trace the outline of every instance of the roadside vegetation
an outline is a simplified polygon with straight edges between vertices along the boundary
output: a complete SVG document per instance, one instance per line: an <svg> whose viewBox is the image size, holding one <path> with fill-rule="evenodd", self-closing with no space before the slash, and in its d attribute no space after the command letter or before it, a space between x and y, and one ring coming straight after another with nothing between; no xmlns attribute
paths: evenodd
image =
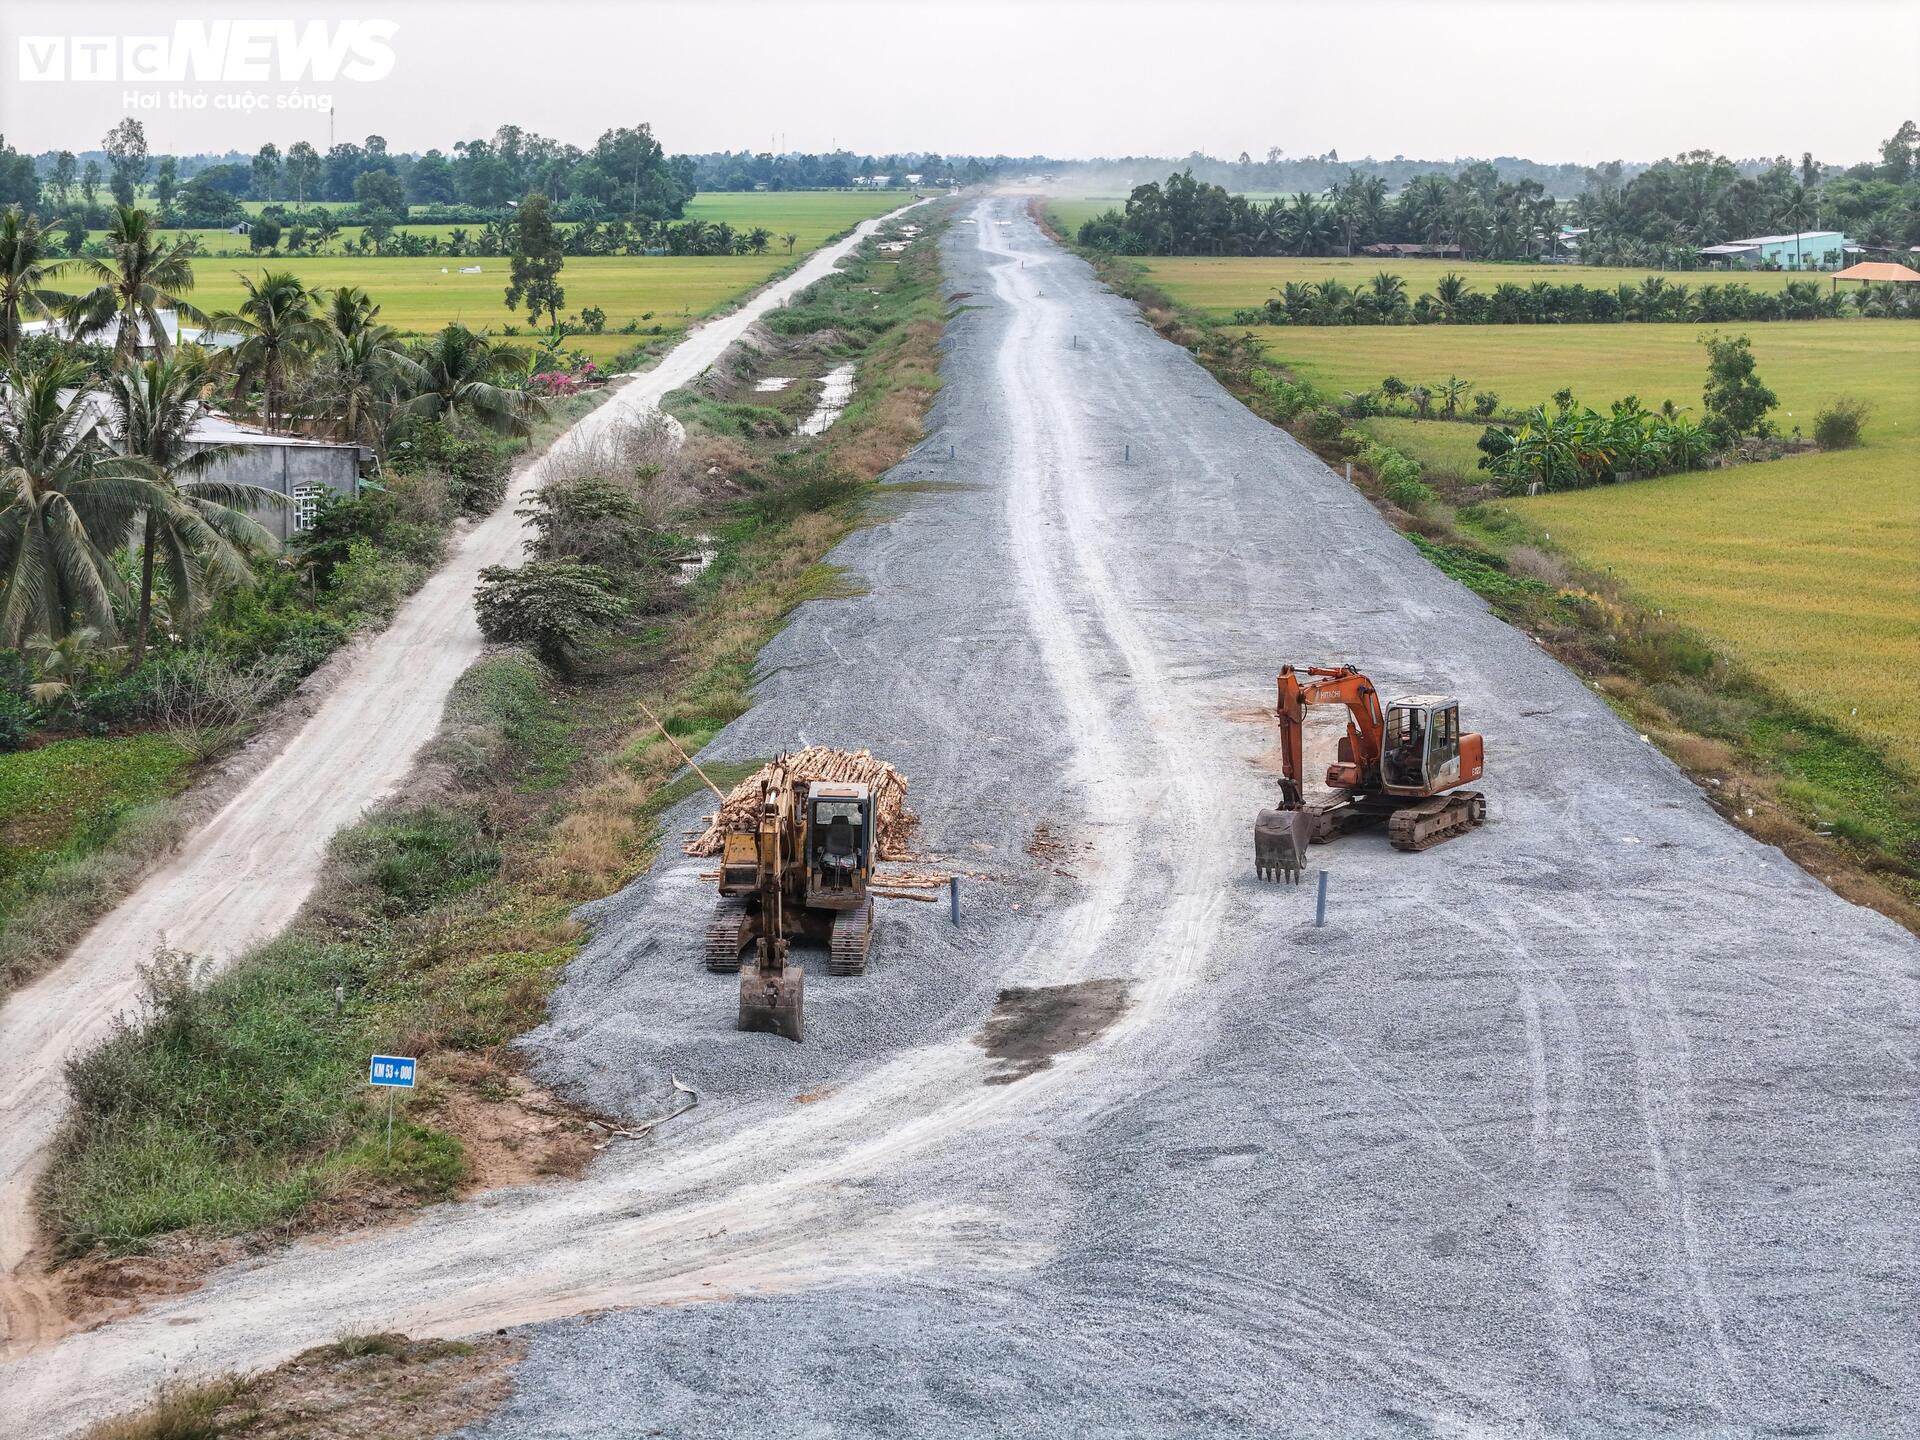
<svg viewBox="0 0 1920 1440"><path fill-rule="evenodd" d="M1327 365L1285 364L1267 333L1222 326L1157 288L1147 266L1095 254L1107 282L1136 300L1161 333L1188 347L1254 410L1288 429L1335 465L1353 461L1356 482L1429 558L1592 683L1627 720L1688 770L1727 818L1784 851L1839 892L1920 930L1920 699L1901 647L1909 646L1916 578L1912 445L1920 439L1911 395L1894 396L1907 327L1846 326L1861 367L1834 374L1832 337L1808 347L1806 367L1776 365L1781 330L1818 335L1823 325L1755 327L1752 346L1711 373L1707 348L1677 327L1287 330L1285 345L1438 342L1420 365L1369 353L1332 373ZM1585 422L1585 411L1538 393L1547 388L1650 399L1663 391L1631 370L1595 384L1567 338L1585 333L1616 347L1657 346L1688 378L1666 393L1699 397L1710 421L1713 386L1742 419L1726 421L1736 435L1775 445L1783 420L1866 411L1864 432L1840 424L1841 449L1764 463L1515 500L1480 461L1498 462L1477 444L1504 409L1500 395L1533 395L1550 405L1510 421L1508 445L1537 418L1547 428ZM1456 412L1484 394L1483 413L1465 422L1421 418L1405 384L1389 421L1352 401L1386 375L1431 376L1425 399L1437 411L1453 379ZM1529 354L1506 369L1473 364L1477 346L1509 346L1522 336ZM1559 449L1576 477L1596 453ZM1801 389L1824 348L1823 391ZM1653 422L1637 401L1628 418L1642 432ZM1775 387L1792 399L1775 406L1753 392ZM1847 655L1836 658L1833 640L1844 615Z"/></svg>
<svg viewBox="0 0 1920 1440"><path fill-rule="evenodd" d="M822 437L718 433L693 424L677 450L665 420L633 423L604 451L554 475L527 508L536 554L518 576L490 572L480 600L483 623L501 642L459 682L442 732L409 793L339 837L313 903L290 931L200 986L186 957L161 956L150 969L148 1010L70 1068L75 1104L38 1195L39 1213L60 1255L117 1254L233 1233L273 1234L340 1223L347 1212L438 1199L484 1175L568 1172L592 1153L589 1123L530 1095L512 1039L543 1019L547 994L583 938L574 907L621 887L650 861L660 812L687 792L679 755L643 717L642 703L691 751L748 708L756 655L798 603L843 592L823 555L860 519L876 478L914 444L936 386L942 311L936 249L927 236L889 264L868 250L778 314L781 333L674 404L684 411L750 394L757 364L807 377L850 358L860 364L855 400ZM424 1086L405 1103L387 1150L383 1107L363 1083L373 1050L420 1056ZM525 1144L518 1156L480 1155L472 1118L520 1106Z"/></svg>
<svg viewBox="0 0 1920 1440"><path fill-rule="evenodd" d="M411 1340L395 1333L350 1335L304 1351L269 1372L224 1377L204 1384L165 1386L147 1407L89 1428L83 1440L219 1440L223 1437L298 1437L398 1433L430 1437L449 1435L491 1413L508 1395L512 1369L524 1353L524 1341L493 1336L473 1341Z"/></svg>

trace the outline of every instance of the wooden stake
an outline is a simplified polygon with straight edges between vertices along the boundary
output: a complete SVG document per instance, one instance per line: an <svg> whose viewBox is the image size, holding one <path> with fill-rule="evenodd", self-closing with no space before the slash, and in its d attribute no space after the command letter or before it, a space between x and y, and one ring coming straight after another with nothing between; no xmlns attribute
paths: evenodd
<svg viewBox="0 0 1920 1440"><path fill-rule="evenodd" d="M636 704L687 764L724 804L726 796L668 731L664 725L645 703L636 697Z"/></svg>

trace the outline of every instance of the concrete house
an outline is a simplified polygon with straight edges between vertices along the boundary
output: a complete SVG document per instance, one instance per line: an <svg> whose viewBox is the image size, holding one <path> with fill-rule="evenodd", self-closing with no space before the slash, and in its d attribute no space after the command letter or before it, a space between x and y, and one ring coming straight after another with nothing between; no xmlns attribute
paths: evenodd
<svg viewBox="0 0 1920 1440"><path fill-rule="evenodd" d="M270 432L220 415L208 414L190 434L197 445L230 447L229 453L212 467L206 477L258 486L287 497L289 505L265 507L253 517L284 543L310 526L323 499L330 494L352 499L360 495L362 475L375 456L373 450L359 445Z"/></svg>
<svg viewBox="0 0 1920 1440"><path fill-rule="evenodd" d="M254 518L283 544L312 525L321 503L329 494L351 499L361 494L362 477L375 458L372 449L356 444L274 432L208 411L187 436L197 449L224 448L228 452L211 466L203 478L256 486L286 497L287 505L269 504L252 513ZM110 412L104 397L95 392L89 402L103 429L110 425Z"/></svg>
<svg viewBox="0 0 1920 1440"><path fill-rule="evenodd" d="M1819 231L1755 237L1704 247L1698 253L1710 262L1731 269L1769 269L1834 271L1848 263L1849 252L1857 252L1860 248L1840 232Z"/></svg>

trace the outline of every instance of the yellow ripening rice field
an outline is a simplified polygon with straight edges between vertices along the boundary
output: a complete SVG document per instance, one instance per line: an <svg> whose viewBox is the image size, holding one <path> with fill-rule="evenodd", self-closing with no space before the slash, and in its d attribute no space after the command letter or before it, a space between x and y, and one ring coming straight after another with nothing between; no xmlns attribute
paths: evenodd
<svg viewBox="0 0 1920 1440"><path fill-rule="evenodd" d="M657 334L671 336L765 282L773 274L861 220L908 203L907 195L857 192L796 192L699 195L687 205L686 217L728 223L741 230L763 225L777 237L764 255L712 257L635 256L566 258L560 277L568 315L593 306L606 312L605 333L573 336L567 344L602 362ZM454 321L500 334L511 325L530 335L526 312L507 309L503 300L511 266L508 257L214 256L197 261L192 302L207 312L236 306L243 297L241 274L257 279L265 270L290 270L310 287L359 286L382 306L381 319L408 334L426 334ZM798 237L791 260L781 235ZM616 333L631 322L640 333ZM212 232L227 242L237 239L223 232Z"/></svg>

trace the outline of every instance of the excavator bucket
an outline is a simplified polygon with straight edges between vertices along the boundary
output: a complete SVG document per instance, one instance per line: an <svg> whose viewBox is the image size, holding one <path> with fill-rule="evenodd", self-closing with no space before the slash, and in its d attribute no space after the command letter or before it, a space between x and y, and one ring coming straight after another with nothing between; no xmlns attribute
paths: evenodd
<svg viewBox="0 0 1920 1440"><path fill-rule="evenodd" d="M764 967L758 956L753 962L743 966L740 972L738 1030L773 1033L797 1042L803 1041L803 1005L804 971L800 965L785 962L783 956Z"/></svg>
<svg viewBox="0 0 1920 1440"><path fill-rule="evenodd" d="M1305 809L1263 810L1257 818L1254 830L1255 873L1263 880L1298 883L1305 866L1305 857L1311 831L1311 818Z"/></svg>

